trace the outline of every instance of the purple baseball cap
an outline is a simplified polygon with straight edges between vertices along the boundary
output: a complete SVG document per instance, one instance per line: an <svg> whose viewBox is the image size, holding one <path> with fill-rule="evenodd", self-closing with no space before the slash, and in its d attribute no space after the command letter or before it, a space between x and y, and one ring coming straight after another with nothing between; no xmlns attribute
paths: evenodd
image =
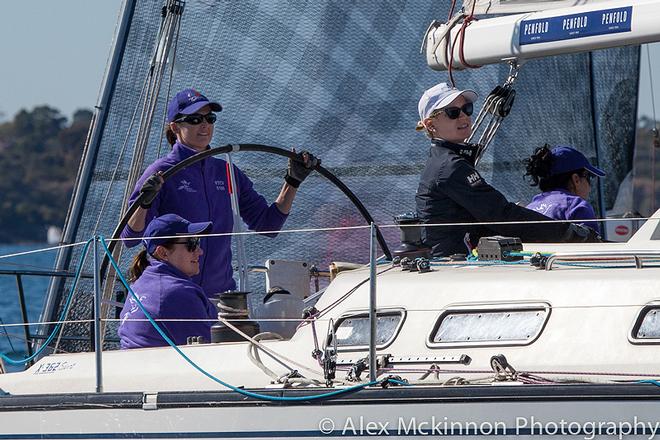
<svg viewBox="0 0 660 440"><path fill-rule="evenodd" d="M550 172L550 175L556 175L582 169L585 169L595 176L604 177L606 172L590 164L587 158L580 152L574 148L569 146L558 145L551 150L552 160Z"/></svg>
<svg viewBox="0 0 660 440"><path fill-rule="evenodd" d="M212 102L198 91L194 89L190 88L178 92L169 102L167 114L167 122L171 122L175 120L179 114L186 115L195 113L204 106L209 105L214 113L222 110L222 106L216 102Z"/></svg>
<svg viewBox="0 0 660 440"><path fill-rule="evenodd" d="M165 243L172 238L165 238L159 239L156 237L169 237L179 235L195 235L207 233L212 226L212 222L206 222L192 223L185 219L175 214L166 214L159 217L155 218L149 223L144 232L142 242L149 254L152 255L158 245Z"/></svg>

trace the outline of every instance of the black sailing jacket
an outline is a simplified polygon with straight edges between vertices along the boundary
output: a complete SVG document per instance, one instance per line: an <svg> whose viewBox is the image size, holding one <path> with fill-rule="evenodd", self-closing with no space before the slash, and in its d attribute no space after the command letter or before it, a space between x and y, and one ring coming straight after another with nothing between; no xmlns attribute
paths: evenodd
<svg viewBox="0 0 660 440"><path fill-rule="evenodd" d="M417 213L422 223L463 223L505 221L534 221L551 219L543 215L510 202L497 190L488 184L480 175L474 167L475 147L457 144L437 139L432 141L428 160L422 174L416 196L416 205ZM424 227L422 231L423 244L432 248L434 256L445 256L457 253L466 254L467 249L464 243L464 235L469 232L471 245L476 246L480 237L491 235L504 235L518 237L527 242L548 242L563 241L567 236L569 224L556 223L543 225L535 224L475 226Z"/></svg>

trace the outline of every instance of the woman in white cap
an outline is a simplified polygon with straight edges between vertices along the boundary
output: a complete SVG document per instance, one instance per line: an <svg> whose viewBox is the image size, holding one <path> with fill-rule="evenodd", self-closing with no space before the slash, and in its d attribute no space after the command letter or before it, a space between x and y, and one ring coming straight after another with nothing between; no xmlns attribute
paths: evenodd
<svg viewBox="0 0 660 440"><path fill-rule="evenodd" d="M527 208L534 210L554 219L578 220L582 219L587 220L597 218L593 208L587 200L591 190L591 179L595 177L605 177L605 171L592 165L584 155L576 149L569 146L559 145L551 149L546 145L536 149L534 153L526 162L526 176L530 176L533 186L539 186L542 193L535 196ZM596 222L584 222L583 224L597 231L601 230Z"/></svg>
<svg viewBox="0 0 660 440"><path fill-rule="evenodd" d="M503 195L484 180L474 166L476 147L465 143L471 132L471 116L473 112L473 104L477 97L473 90L460 90L445 83L440 83L424 92L418 104L419 115L418 130L424 130L431 141L429 156L416 195L417 214L421 222L427 224L521 221L521 224L509 225L424 227L422 231L423 244L432 248L433 256L450 256L456 254L465 254L478 243L479 237L498 234L519 237L524 241L544 242L567 241L596 241L598 235L589 229L570 224L551 224L525 223L551 220L548 217L510 202Z"/></svg>

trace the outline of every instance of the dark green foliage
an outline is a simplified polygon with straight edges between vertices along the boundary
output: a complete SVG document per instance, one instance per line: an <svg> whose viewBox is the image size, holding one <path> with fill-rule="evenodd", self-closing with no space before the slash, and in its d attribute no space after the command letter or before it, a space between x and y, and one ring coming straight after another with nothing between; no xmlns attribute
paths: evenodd
<svg viewBox="0 0 660 440"><path fill-rule="evenodd" d="M34 241L41 242L45 241L47 226L52 225L62 226L64 221L92 114L89 110L77 110L70 125L58 110L46 106L39 106L30 111L22 110L11 121L0 124L0 243Z"/></svg>

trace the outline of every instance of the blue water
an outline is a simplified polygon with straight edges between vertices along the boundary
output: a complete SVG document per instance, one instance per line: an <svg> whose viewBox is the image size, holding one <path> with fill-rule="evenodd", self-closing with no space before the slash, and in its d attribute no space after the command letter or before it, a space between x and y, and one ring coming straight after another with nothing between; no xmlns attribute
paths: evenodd
<svg viewBox="0 0 660 440"><path fill-rule="evenodd" d="M55 250L8 258L1 258L3 256L38 249L50 247L45 244L19 245L0 245L0 270L52 270L56 257ZM22 323L16 277L12 275L0 274L0 324L9 324ZM38 322L40 317L50 279L49 277L22 275L22 281L28 318L31 323ZM22 326L0 326L0 352L5 353L14 353L11 357L17 357L25 353L25 340ZM36 332L37 326L30 327L32 333Z"/></svg>

